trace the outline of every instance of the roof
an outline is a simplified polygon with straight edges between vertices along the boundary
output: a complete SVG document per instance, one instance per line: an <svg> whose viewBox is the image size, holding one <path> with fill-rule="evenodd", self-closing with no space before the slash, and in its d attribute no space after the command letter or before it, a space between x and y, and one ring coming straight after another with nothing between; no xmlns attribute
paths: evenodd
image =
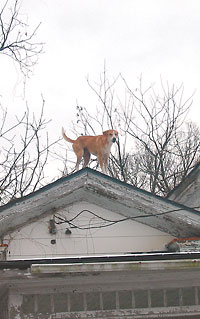
<svg viewBox="0 0 200 319"><path fill-rule="evenodd" d="M183 180L172 190L168 193L167 197L169 198L173 198L173 199L181 193L191 184L195 181L200 171L200 161L199 161L190 172L187 176L185 176Z"/></svg>
<svg viewBox="0 0 200 319"><path fill-rule="evenodd" d="M200 212L193 209L164 198L157 196L133 186L115 179L89 168L85 168L75 173L62 178L44 187L37 191L15 201L5 205L0 208L0 236L12 231L45 215L53 213L63 208L71 205L77 202L86 201L117 213L131 219L136 219L136 221L165 232L176 237L199 237L200 233Z"/></svg>

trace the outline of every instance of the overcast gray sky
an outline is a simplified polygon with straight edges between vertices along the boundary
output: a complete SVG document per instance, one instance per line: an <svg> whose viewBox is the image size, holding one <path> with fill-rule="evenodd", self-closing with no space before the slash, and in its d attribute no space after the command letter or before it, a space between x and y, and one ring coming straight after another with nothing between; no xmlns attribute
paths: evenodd
<svg viewBox="0 0 200 319"><path fill-rule="evenodd" d="M10 110L15 110L15 114L22 111L27 99L31 111L36 111L41 108L41 93L46 101L46 117L51 118L55 137L60 135L60 129L62 125L67 129L75 113L76 101L90 109L94 106L95 100L93 95L86 82L86 78L89 74L91 81L96 80L103 69L104 61L106 61L108 73L114 78L120 71L128 82L130 86L134 88L138 77L142 74L144 81L147 85L160 81L160 75L163 80L176 85L184 84L186 98L196 90L194 98L192 118L200 125L200 112L199 108L200 94L200 0L194 0L46 0L23 0L21 12L27 15L30 26L36 26L40 21L42 23L37 35L38 41L45 42L44 49L45 53L41 56L31 78L26 82L25 98L22 83L22 77L14 64L6 57L0 58L0 66L5 75L0 77L2 104Z"/></svg>

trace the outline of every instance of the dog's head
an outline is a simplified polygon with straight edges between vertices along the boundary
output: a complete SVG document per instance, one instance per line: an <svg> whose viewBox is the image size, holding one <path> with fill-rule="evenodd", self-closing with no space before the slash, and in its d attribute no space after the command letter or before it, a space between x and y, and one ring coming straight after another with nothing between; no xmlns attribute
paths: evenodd
<svg viewBox="0 0 200 319"><path fill-rule="evenodd" d="M113 143L115 143L118 137L118 132L115 130L106 130L108 131L104 131L103 134L104 135L108 138L107 139Z"/></svg>

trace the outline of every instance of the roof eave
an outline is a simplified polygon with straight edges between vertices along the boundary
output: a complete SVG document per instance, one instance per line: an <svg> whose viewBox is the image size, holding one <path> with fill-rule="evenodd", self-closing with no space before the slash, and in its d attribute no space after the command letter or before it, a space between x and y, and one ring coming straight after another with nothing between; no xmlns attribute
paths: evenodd
<svg viewBox="0 0 200 319"><path fill-rule="evenodd" d="M200 235L200 213L192 209L163 198L153 195L147 191L141 190L135 187L90 169L86 168L76 173L63 178L11 204L1 208L0 217L0 235L10 232L19 227L36 219L40 218L46 214L52 214L58 210L77 202L84 201L95 204L139 222L155 228L177 237L192 237ZM17 215L17 218L13 218Z"/></svg>

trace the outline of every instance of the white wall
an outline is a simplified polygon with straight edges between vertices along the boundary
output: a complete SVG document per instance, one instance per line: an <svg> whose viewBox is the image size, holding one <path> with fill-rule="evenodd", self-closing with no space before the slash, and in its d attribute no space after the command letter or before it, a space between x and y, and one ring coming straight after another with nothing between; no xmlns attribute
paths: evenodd
<svg viewBox="0 0 200 319"><path fill-rule="evenodd" d="M191 174L187 176L185 180L175 189L169 197L169 199L200 211L200 166L198 166Z"/></svg>
<svg viewBox="0 0 200 319"><path fill-rule="evenodd" d="M84 212L72 221L76 226L88 228L83 230L72 228L66 223L61 224L56 226L57 231L55 235L49 233L49 220L53 218L52 214L23 227L8 235L4 239L4 243L8 243L8 259L27 259L40 258L63 257L81 255L110 254L152 251L165 249L165 244L172 240L172 236L150 227L131 220L123 221L107 227L102 227L109 224L109 223L95 216L88 212ZM79 214L82 210L87 209L105 219L114 220L121 220L123 216L106 210L99 207L85 202L81 202L58 212L54 215L67 220L71 219ZM70 228L72 234L67 236L65 233L66 228ZM51 244L52 239L56 239L56 244ZM100 227L94 229L91 227ZM58 218L54 219L59 222Z"/></svg>

